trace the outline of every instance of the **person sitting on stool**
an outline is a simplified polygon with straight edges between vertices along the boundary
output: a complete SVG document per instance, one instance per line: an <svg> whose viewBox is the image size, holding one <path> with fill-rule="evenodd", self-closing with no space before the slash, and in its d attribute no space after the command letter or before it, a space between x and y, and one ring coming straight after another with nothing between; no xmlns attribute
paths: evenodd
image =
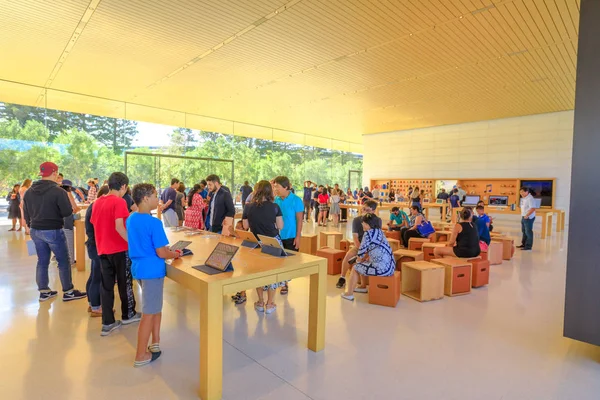
<svg viewBox="0 0 600 400"><path fill-rule="evenodd" d="M447 247L438 247L434 248L434 258L441 258L444 256L450 256L464 258L471 258L479 256L481 251L480 249L478 229L473 222L473 210L469 207L465 207L461 212L460 218L462 222L455 224L449 241Z"/></svg>
<svg viewBox="0 0 600 400"><path fill-rule="evenodd" d="M400 231L402 227L408 228L408 223L409 219L407 214L398 207L394 207L391 209L390 220L387 224L388 230L393 231Z"/></svg>
<svg viewBox="0 0 600 400"><path fill-rule="evenodd" d="M409 221L409 228L401 228L401 236L403 240L403 244L405 248L408 248L410 238L424 238L419 232L417 228L421 223L426 221L425 217L420 211L420 207L416 205L412 205L410 209L411 215Z"/></svg>

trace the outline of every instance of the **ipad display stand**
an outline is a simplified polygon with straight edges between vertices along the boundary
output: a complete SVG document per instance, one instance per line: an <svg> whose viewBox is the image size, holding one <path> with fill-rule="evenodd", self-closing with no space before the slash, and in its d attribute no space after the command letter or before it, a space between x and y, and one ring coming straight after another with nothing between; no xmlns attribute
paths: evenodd
<svg viewBox="0 0 600 400"><path fill-rule="evenodd" d="M254 249L258 247L259 245L258 243L249 241L247 240L243 240L243 243L242 241L241 246L246 247L252 249Z"/></svg>
<svg viewBox="0 0 600 400"><path fill-rule="evenodd" d="M267 245L263 245L261 248L261 252L267 254L277 257L282 257L291 256L295 254L285 252L285 251L280 248L272 246Z"/></svg>
<svg viewBox="0 0 600 400"><path fill-rule="evenodd" d="M203 265L193 266L193 268L209 275L213 275L226 272L232 272L234 269L232 263L230 262L225 270L222 271L216 268L208 266L209 265Z"/></svg>

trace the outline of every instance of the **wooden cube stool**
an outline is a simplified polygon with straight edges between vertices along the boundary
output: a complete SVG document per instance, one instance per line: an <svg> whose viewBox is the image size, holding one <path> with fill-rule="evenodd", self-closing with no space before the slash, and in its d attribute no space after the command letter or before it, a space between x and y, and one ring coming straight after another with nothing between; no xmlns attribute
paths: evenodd
<svg viewBox="0 0 600 400"><path fill-rule="evenodd" d="M472 264L463 259L459 259L454 257L449 257L447 258L440 258L432 260L432 263L438 264L444 266L445 272L444 294L448 296L453 296L469 294L471 292L472 278Z"/></svg>
<svg viewBox="0 0 600 400"><path fill-rule="evenodd" d="M343 233L335 231L323 231L319 233L319 237L320 247L328 247L328 241L329 237L333 237L334 243L333 248L337 249L341 249L341 241L343 238Z"/></svg>
<svg viewBox="0 0 600 400"><path fill-rule="evenodd" d="M488 252L486 251L481 251L480 256L482 260L488 260Z"/></svg>
<svg viewBox="0 0 600 400"><path fill-rule="evenodd" d="M335 249L327 247L323 247L316 252L316 256L326 258L327 260L327 271L328 275L336 275L341 274L342 267L342 263L346 253L343 250Z"/></svg>
<svg viewBox="0 0 600 400"><path fill-rule="evenodd" d="M434 232L433 237L434 242L444 242L449 240L452 232L450 231L441 230L439 231Z"/></svg>
<svg viewBox="0 0 600 400"><path fill-rule="evenodd" d="M409 247L408 245L409 250L422 250L422 247L423 243L429 243L432 241L428 238L410 238L409 241Z"/></svg>
<svg viewBox="0 0 600 400"><path fill-rule="evenodd" d="M392 250L392 252L396 251L400 249L400 241L395 239L387 238L388 242Z"/></svg>
<svg viewBox="0 0 600 400"><path fill-rule="evenodd" d="M401 290L401 272L395 271L393 276L384 277L376 276L369 276L369 304L373 304L391 307L396 307L397 304L400 298Z"/></svg>
<svg viewBox="0 0 600 400"><path fill-rule="evenodd" d="M514 241L512 238L504 236L497 236L493 238L492 237L492 242L498 242L502 243L503 247L502 258L504 260L511 260L515 250L514 249Z"/></svg>
<svg viewBox="0 0 600 400"><path fill-rule="evenodd" d="M472 287L475 288L481 287L489 284L490 261L484 260L480 257L472 258L466 259L466 261L471 263L472 267Z"/></svg>
<svg viewBox="0 0 600 400"><path fill-rule="evenodd" d="M405 249L400 249L393 252L394 257L396 262L396 270L401 271L402 264L406 262L419 261L423 261L424 257L424 252Z"/></svg>
<svg viewBox="0 0 600 400"><path fill-rule="evenodd" d="M400 231L391 231L389 230L384 232L385 236L389 239L394 239L399 241L401 239L400 236Z"/></svg>
<svg viewBox="0 0 600 400"><path fill-rule="evenodd" d="M316 255L317 249L317 235L315 234L302 234L301 239L299 252L307 254Z"/></svg>
<svg viewBox="0 0 600 400"><path fill-rule="evenodd" d="M499 242L496 242L492 241L488 247L487 257L489 262L490 262L490 265L497 265L502 264L503 248L503 243Z"/></svg>
<svg viewBox="0 0 600 400"><path fill-rule="evenodd" d="M430 261L435 258L434 253L434 249L437 247L446 247L447 243L446 242L434 243L427 242L422 244L422 250L424 258L423 257L424 261Z"/></svg>
<svg viewBox="0 0 600 400"><path fill-rule="evenodd" d="M352 242L346 239L344 239L340 241L340 248L346 252L350 249L350 247L352 244Z"/></svg>
<svg viewBox="0 0 600 400"><path fill-rule="evenodd" d="M444 266L424 261L416 261L414 262L406 262L402 264L402 294L421 302L440 299L444 298Z"/></svg>

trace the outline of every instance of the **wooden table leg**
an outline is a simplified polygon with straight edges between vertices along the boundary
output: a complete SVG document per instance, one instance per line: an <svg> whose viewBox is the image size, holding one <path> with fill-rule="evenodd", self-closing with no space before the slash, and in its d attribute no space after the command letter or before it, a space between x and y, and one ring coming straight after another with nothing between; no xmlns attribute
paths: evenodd
<svg viewBox="0 0 600 400"><path fill-rule="evenodd" d="M77 271L85 271L85 236L85 226L83 220L79 220L74 223L75 231L75 251L76 267Z"/></svg>
<svg viewBox="0 0 600 400"><path fill-rule="evenodd" d="M223 319L222 286L214 284L204 284L200 292L200 398L203 400L216 400L222 398L223 354Z"/></svg>
<svg viewBox="0 0 600 400"><path fill-rule="evenodd" d="M553 213L548 213L547 216L548 221L547 222L547 236L551 236L552 234L553 215Z"/></svg>
<svg viewBox="0 0 600 400"><path fill-rule="evenodd" d="M324 349L325 343L326 302L326 298L327 290L326 286L327 282L327 265L325 260L319 262L319 272L315 274L310 275L309 312L308 333L308 348L314 352L318 352Z"/></svg>
<svg viewBox="0 0 600 400"><path fill-rule="evenodd" d="M422 208L424 212L424 214L427 220L429 220L429 207L424 207L426 208Z"/></svg>
<svg viewBox="0 0 600 400"><path fill-rule="evenodd" d="M561 216L561 231L564 231L565 229L566 212L564 211L562 211L560 212Z"/></svg>
<svg viewBox="0 0 600 400"><path fill-rule="evenodd" d="M547 214L545 214L541 216L542 223L541 232L541 239L545 239L547 235Z"/></svg>

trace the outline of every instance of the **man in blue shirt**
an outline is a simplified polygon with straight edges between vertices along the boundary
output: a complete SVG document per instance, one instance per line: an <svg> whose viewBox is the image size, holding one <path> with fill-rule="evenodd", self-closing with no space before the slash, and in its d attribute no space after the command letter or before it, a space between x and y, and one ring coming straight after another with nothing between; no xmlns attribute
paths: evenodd
<svg viewBox="0 0 600 400"><path fill-rule="evenodd" d="M273 181L273 188L276 195L275 202L280 208L283 215L284 227L280 231L280 236L284 248L289 250L298 251L300 247L304 208L303 201L297 196L290 191L291 187L289 179L284 176L278 176ZM287 284L281 290L281 294L287 294L288 288Z"/></svg>
<svg viewBox="0 0 600 400"><path fill-rule="evenodd" d="M304 184L303 200L304 210L304 215L306 222L308 222L310 217L311 211L312 189L312 182L310 181L305 181Z"/></svg>
<svg viewBox="0 0 600 400"><path fill-rule="evenodd" d="M171 179L171 186L164 191L161 195L161 199L163 203L162 208L163 221L165 227L177 227L179 222L178 217L175 210L176 204L176 197L177 193L176 189L178 188L180 181L176 178Z"/></svg>
<svg viewBox="0 0 600 400"><path fill-rule="evenodd" d="M387 225L389 230L400 230L403 226L408 228L409 220L408 215L402 210L398 207L394 207L391 209L390 220Z"/></svg>
<svg viewBox="0 0 600 400"><path fill-rule="evenodd" d="M201 190L199 193L202 198L205 199L208 197L207 183L206 180L201 180L200 182Z"/></svg>

